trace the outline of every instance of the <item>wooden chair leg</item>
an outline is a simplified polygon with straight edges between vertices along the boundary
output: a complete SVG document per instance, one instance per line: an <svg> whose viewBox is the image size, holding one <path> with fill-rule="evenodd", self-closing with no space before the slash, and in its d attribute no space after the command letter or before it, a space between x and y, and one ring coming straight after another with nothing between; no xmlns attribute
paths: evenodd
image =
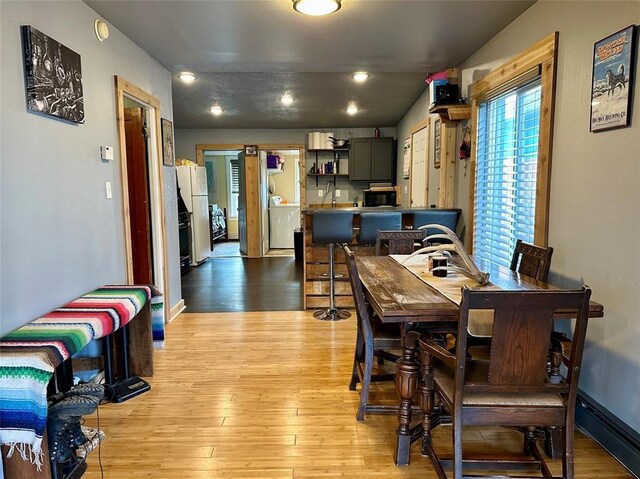
<svg viewBox="0 0 640 479"><path fill-rule="evenodd" d="M349 385L349 390L355 390L356 386L359 381L358 372L358 365L361 360L362 356L362 351L364 346L360 329L358 326L357 330L357 334L356 343L354 351L354 356L352 374L351 379Z"/></svg>
<svg viewBox="0 0 640 479"><path fill-rule="evenodd" d="M373 364L373 349L372 345L365 345L364 358L364 363L362 385L358 410L355 418L359 421L363 421L369 394Z"/></svg>
<svg viewBox="0 0 640 479"><path fill-rule="evenodd" d="M452 436L453 448L453 460L452 465L453 479L463 479L463 459L462 436L462 420L459 414L454 414L453 419L453 432Z"/></svg>
<svg viewBox="0 0 640 479"><path fill-rule="evenodd" d="M563 478L568 479L574 479L574 433L573 424L568 424L568 420L564 430L564 447L562 464L563 474Z"/></svg>

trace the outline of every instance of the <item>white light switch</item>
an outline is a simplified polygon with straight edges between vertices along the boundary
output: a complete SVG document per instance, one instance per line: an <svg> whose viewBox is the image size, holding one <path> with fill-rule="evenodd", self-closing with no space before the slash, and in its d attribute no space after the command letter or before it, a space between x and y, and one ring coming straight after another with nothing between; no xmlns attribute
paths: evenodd
<svg viewBox="0 0 640 479"><path fill-rule="evenodd" d="M341 190L336 190L336 194L335 195L336 197L340 197L341 195Z"/></svg>
<svg viewBox="0 0 640 479"><path fill-rule="evenodd" d="M318 197L322 198L323 196L323 190L321 189L319 190L318 191Z"/></svg>
<svg viewBox="0 0 640 479"><path fill-rule="evenodd" d="M404 188L404 193L407 194L408 190L408 186L405 185Z"/></svg>
<svg viewBox="0 0 640 479"><path fill-rule="evenodd" d="M112 199L112 186L111 182L105 182L105 186L106 196L107 199Z"/></svg>

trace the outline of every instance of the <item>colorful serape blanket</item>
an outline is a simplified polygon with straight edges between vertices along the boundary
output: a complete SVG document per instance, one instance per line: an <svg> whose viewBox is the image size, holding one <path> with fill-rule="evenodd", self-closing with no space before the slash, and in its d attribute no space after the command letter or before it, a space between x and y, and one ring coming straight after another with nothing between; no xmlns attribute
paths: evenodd
<svg viewBox="0 0 640 479"><path fill-rule="evenodd" d="M47 386L56 367L92 341L112 333L132 320L152 296L152 289L147 286L105 286L83 296L44 316L14 331L0 339L0 444L9 446L9 458L17 448L24 460L28 458L40 469L43 460L41 447L47 416Z"/></svg>
<svg viewBox="0 0 640 479"><path fill-rule="evenodd" d="M152 297L150 301L153 339L154 348L159 349L164 349L164 309L163 296L160 294Z"/></svg>

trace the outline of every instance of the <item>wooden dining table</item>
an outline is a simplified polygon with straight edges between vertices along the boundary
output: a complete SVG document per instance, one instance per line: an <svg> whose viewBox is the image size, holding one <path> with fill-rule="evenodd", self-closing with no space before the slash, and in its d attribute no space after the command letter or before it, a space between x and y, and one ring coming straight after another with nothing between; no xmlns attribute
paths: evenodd
<svg viewBox="0 0 640 479"><path fill-rule="evenodd" d="M367 301L383 323L397 323L401 328L403 338L407 337L406 333L413 329L418 325L421 331L438 332L456 332L459 315L459 305L449 299L390 256L356 257L358 271ZM397 409L398 423L396 445L394 455L395 465L409 465L411 444L422 436L421 424L412 427L412 404L418 385L419 365L415 356L415 344L403 344L403 352L401 357L396 363L396 375L395 382L400 402ZM504 290L540 290L559 289L557 287L476 258L475 261L481 271L490 272L490 283ZM589 318L598 318L604 316L604 306L591 300ZM554 315L554 319L575 319L575 311L559 310ZM554 451L547 451L554 457Z"/></svg>

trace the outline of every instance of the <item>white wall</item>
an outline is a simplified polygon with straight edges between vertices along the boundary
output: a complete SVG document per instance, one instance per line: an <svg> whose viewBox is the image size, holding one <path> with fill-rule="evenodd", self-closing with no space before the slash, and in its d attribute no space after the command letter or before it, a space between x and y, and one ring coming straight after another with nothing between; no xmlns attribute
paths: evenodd
<svg viewBox="0 0 640 479"><path fill-rule="evenodd" d="M159 98L162 106L161 117L172 119L171 81L169 72L112 26L110 38L101 44L95 37L93 24L98 15L85 4L78 1L57 2L1 1L0 5L1 59L0 115L2 128L0 141L1 171L1 279L0 334L4 334L101 285L123 283L125 279L124 244L119 161L101 162L99 150L100 145L111 145L118 149L116 125L114 75L118 74ZM31 25L57 40L81 55L86 123L77 125L27 112L25 104L24 75L20 29L20 25ZM165 300L169 307L181 298L180 285L175 175L172 168L164 167L171 298ZM105 181L113 182L113 199L105 199Z"/></svg>
<svg viewBox="0 0 640 479"><path fill-rule="evenodd" d="M635 430L640 430L640 319L640 248L640 96L640 82L636 80L632 127L594 134L589 132L590 94L593 43L633 23L640 24L640 1L588 1L582 2L540 1L533 6L462 64L463 93L469 84L552 32L559 31L559 46L549 225L549 245L555 248L549 282L563 286L577 286L585 282L593 289L593 299L605 305L605 318L590 321L580 387ZM457 206L467 212L469 179L458 161L457 182Z"/></svg>
<svg viewBox="0 0 640 479"><path fill-rule="evenodd" d="M245 144L250 145L273 144L307 144L307 134L311 131L331 131L339 138L373 137L374 128L334 128L330 129L185 129L179 129L175 130L176 150L176 156L196 160L196 144ZM341 192L341 197L337 199L338 203L352 203L353 195L357 193L359 201L363 199L362 191L368 187L368 182L355 182L351 183L345 178L337 178L337 187ZM318 191L324 191L327 181L320 181L316 188L316 178L306 177L306 205L323 202L323 198L318 196ZM381 136L395 137L396 128L380 128ZM306 153L306 171L309 171L315 159L315 154ZM333 158L329 152L329 156L319 157L320 160L328 161ZM325 203L329 204L331 195L327 195ZM341 169L343 164L341 160Z"/></svg>

